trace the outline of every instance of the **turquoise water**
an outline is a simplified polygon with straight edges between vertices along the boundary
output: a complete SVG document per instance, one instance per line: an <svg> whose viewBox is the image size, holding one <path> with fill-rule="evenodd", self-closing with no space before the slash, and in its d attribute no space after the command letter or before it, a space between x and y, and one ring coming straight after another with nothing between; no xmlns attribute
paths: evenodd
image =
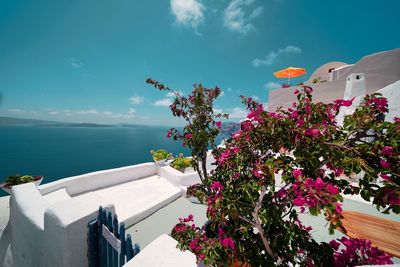
<svg viewBox="0 0 400 267"><path fill-rule="evenodd" d="M153 161L149 151L153 149L164 148L176 155L182 152L186 155L190 154L189 150L183 147L179 141L174 142L166 137L167 127L130 127L90 128L27 126L0 126L0 181L10 175L18 173L22 174L43 175L44 179L43 184L63 178L94 171ZM7 195L1 189L0 196Z"/></svg>

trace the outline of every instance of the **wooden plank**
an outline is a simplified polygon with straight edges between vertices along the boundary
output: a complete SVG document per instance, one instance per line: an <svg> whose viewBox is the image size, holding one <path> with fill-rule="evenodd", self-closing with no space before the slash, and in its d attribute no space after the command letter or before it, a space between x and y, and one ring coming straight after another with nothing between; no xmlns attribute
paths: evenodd
<svg viewBox="0 0 400 267"><path fill-rule="evenodd" d="M132 239L130 234L128 234L127 237L126 241L126 245L125 249L126 251L127 261L128 261L133 258L134 254L133 252Z"/></svg>
<svg viewBox="0 0 400 267"><path fill-rule="evenodd" d="M140 247L138 243L135 243L133 250L134 253L133 253L135 257L140 251Z"/></svg>
<svg viewBox="0 0 400 267"><path fill-rule="evenodd" d="M107 241L108 246L107 244L107 265L108 267L112 267L112 258L113 250L112 245L108 242ZM112 217L111 212L108 212L107 215L107 227L111 233L113 231L112 222Z"/></svg>
<svg viewBox="0 0 400 267"><path fill-rule="evenodd" d="M107 247L108 249L107 243L104 237L101 234L102 250L101 265L102 267L106 267L107 265L107 252L108 254ZM106 212L103 208L102 213L102 225L107 225L106 216Z"/></svg>
<svg viewBox="0 0 400 267"><path fill-rule="evenodd" d="M102 253L103 255L102 249L103 251L102 244L102 237L101 233L102 229L102 215L103 209L101 205L99 208L99 212L97 220L98 220L98 240L98 260L98 266L103 267L101 259L102 259Z"/></svg>
<svg viewBox="0 0 400 267"><path fill-rule="evenodd" d="M118 238L118 219L116 214L114 214L113 219L113 235L114 235L117 240ZM113 250L113 267L118 267L118 261L120 250L120 245L119 247L119 251ZM121 243L119 242L118 242L119 244Z"/></svg>
<svg viewBox="0 0 400 267"><path fill-rule="evenodd" d="M124 265L125 263L125 230L125 224L123 223L120 224L120 230L119 236L121 243L121 251L120 255L119 264L120 267Z"/></svg>
<svg viewBox="0 0 400 267"><path fill-rule="evenodd" d="M99 266L99 256L98 229L98 220L96 219L88 223L88 253L89 267L95 267Z"/></svg>
<svg viewBox="0 0 400 267"><path fill-rule="evenodd" d="M358 238L370 240L372 244L387 253L400 258L400 222L390 220L358 212L352 211L343 211L342 213L344 218L342 220L342 225L346 231L347 235L354 238Z"/></svg>

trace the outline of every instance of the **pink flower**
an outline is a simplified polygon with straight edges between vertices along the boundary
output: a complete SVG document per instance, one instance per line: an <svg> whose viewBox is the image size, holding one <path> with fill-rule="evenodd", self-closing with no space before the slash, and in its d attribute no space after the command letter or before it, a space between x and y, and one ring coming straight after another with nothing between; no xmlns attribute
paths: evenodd
<svg viewBox="0 0 400 267"><path fill-rule="evenodd" d="M387 175L388 174L381 173L380 176L382 179L390 181L391 180L391 176Z"/></svg>
<svg viewBox="0 0 400 267"><path fill-rule="evenodd" d="M329 243L329 244L334 250L338 250L339 246L340 248L340 243L339 243L335 240L331 240Z"/></svg>
<svg viewBox="0 0 400 267"><path fill-rule="evenodd" d="M316 188L321 189L325 187L326 183L319 177L318 177L315 182L315 184Z"/></svg>
<svg viewBox="0 0 400 267"><path fill-rule="evenodd" d="M314 137L319 135L320 134L320 130L318 129L312 128L308 128L307 130L306 128L305 135L307 136Z"/></svg>
<svg viewBox="0 0 400 267"><path fill-rule="evenodd" d="M335 195L339 194L339 190L338 187L334 186L335 185L327 184L329 185L325 188L329 191L330 194Z"/></svg>
<svg viewBox="0 0 400 267"><path fill-rule="evenodd" d="M182 233L186 232L186 225L182 223L178 223L180 224L177 224L174 228L177 233Z"/></svg>
<svg viewBox="0 0 400 267"><path fill-rule="evenodd" d="M260 170L257 169L253 170L253 175L258 178L262 178L263 176L263 172Z"/></svg>
<svg viewBox="0 0 400 267"><path fill-rule="evenodd" d="M390 146L385 146L382 150L382 154L386 156L391 156L393 154L394 148Z"/></svg>
<svg viewBox="0 0 400 267"><path fill-rule="evenodd" d="M213 190L220 191L224 189L223 185L218 181L215 181L211 184L210 189Z"/></svg>
<svg viewBox="0 0 400 267"><path fill-rule="evenodd" d="M233 250L235 248L233 239L229 237L230 238L224 238L221 243L225 248L229 247Z"/></svg>
<svg viewBox="0 0 400 267"><path fill-rule="evenodd" d="M387 161L382 159L381 161L380 159L380 165L384 168L386 169L390 167L390 163Z"/></svg>
<svg viewBox="0 0 400 267"><path fill-rule="evenodd" d="M342 106L347 107L351 106L353 101L355 98L354 96L352 99L348 100L342 100Z"/></svg>
<svg viewBox="0 0 400 267"><path fill-rule="evenodd" d="M293 111L295 112L291 113L290 117L294 119L298 117L298 112L297 111Z"/></svg>
<svg viewBox="0 0 400 267"><path fill-rule="evenodd" d="M336 213L339 213L340 214L343 210L341 206L343 206L339 203L336 203L336 210L335 208Z"/></svg>
<svg viewBox="0 0 400 267"><path fill-rule="evenodd" d="M292 172L293 177L297 179L297 178L302 176L302 170L300 169L294 169Z"/></svg>
<svg viewBox="0 0 400 267"><path fill-rule="evenodd" d="M297 198L293 200L293 204L296 206L302 206L306 203L305 202L303 198Z"/></svg>
<svg viewBox="0 0 400 267"><path fill-rule="evenodd" d="M394 122L396 123L400 123L400 118L398 117L394 117Z"/></svg>
<svg viewBox="0 0 400 267"><path fill-rule="evenodd" d="M340 107L342 106L347 107L351 106L353 101L354 101L355 97L351 98L353 99L348 100L338 99L334 101L334 103L336 107Z"/></svg>
<svg viewBox="0 0 400 267"><path fill-rule="evenodd" d="M341 176L343 173L343 169L339 168L336 168L335 171L335 175L337 176Z"/></svg>
<svg viewBox="0 0 400 267"><path fill-rule="evenodd" d="M187 133L186 136L186 137L189 141L191 139L193 135L191 133Z"/></svg>
<svg viewBox="0 0 400 267"><path fill-rule="evenodd" d="M172 131L170 130L168 131L167 132L167 138L170 138L172 135Z"/></svg>
<svg viewBox="0 0 400 267"><path fill-rule="evenodd" d="M297 94L299 93L299 90L297 89L292 93Z"/></svg>
<svg viewBox="0 0 400 267"><path fill-rule="evenodd" d="M304 123L304 120L300 118L298 118L296 124L297 127L301 127Z"/></svg>
<svg viewBox="0 0 400 267"><path fill-rule="evenodd" d="M236 147L232 147L231 150L234 154L237 154L240 150L240 149Z"/></svg>
<svg viewBox="0 0 400 267"><path fill-rule="evenodd" d="M221 129L222 123L221 121L216 121L218 122L215 122L216 127L219 129Z"/></svg>

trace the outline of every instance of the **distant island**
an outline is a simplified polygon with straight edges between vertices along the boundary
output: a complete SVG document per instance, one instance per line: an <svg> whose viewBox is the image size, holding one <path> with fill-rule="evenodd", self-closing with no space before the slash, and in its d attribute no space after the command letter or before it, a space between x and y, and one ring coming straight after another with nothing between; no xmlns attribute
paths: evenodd
<svg viewBox="0 0 400 267"><path fill-rule="evenodd" d="M0 117L0 126L32 126L53 127L116 127L117 125L100 124L92 123L78 123L64 122L52 121L33 119L29 119L10 117Z"/></svg>
<svg viewBox="0 0 400 267"><path fill-rule="evenodd" d="M4 117L0 116L0 126L28 126L51 127L68 127L75 128L73 127L102 128L119 127L134 128L139 127L141 128L146 127L150 127L147 125L131 124L127 123L111 124L101 124L85 122L86 123L75 123L67 122L51 121L35 119L20 118L10 117ZM241 129L240 128L240 124L235 122L223 122L221 132L227 136L229 136ZM167 127L166 125L161 127Z"/></svg>

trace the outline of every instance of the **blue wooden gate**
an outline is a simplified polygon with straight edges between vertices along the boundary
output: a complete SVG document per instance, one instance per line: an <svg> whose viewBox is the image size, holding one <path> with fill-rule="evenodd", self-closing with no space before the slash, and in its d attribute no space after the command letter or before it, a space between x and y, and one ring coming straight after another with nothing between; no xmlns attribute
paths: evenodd
<svg viewBox="0 0 400 267"><path fill-rule="evenodd" d="M88 233L88 251L89 267L117 267L122 266L140 252L140 246L136 243L133 245L131 234L125 235L125 223L118 224L117 214L112 215L111 212L108 212L100 206L98 218L92 221L88 225L89 230Z"/></svg>

